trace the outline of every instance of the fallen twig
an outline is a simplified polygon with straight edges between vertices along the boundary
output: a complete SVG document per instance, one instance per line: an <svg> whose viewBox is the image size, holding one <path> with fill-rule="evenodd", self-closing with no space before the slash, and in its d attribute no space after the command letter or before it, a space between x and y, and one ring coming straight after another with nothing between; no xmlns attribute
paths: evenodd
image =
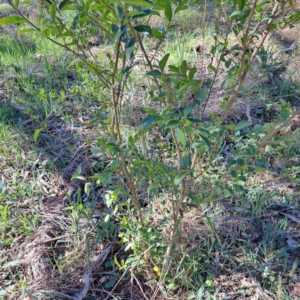
<svg viewBox="0 0 300 300"><path fill-rule="evenodd" d="M288 52L294 51L296 48L300 43L296 41L294 42L293 42L291 46L282 50L278 52L273 55L273 59L277 57L281 54Z"/></svg>
<svg viewBox="0 0 300 300"><path fill-rule="evenodd" d="M84 279L84 287L83 289L77 297L76 300L82 300L85 296L89 288L90 283L90 279L93 268L100 262L100 265L104 262L111 250L111 247L109 247L100 254L92 259L91 264L91 266L90 266L85 274Z"/></svg>
<svg viewBox="0 0 300 300"><path fill-rule="evenodd" d="M146 300L149 300L147 296L145 294L141 285L139 281L133 273L133 276L139 287L143 295Z"/></svg>
<svg viewBox="0 0 300 300"><path fill-rule="evenodd" d="M237 101L246 106L246 115L247 117L249 122L252 123L252 118L250 113L251 109L251 106L248 104L247 104L240 100Z"/></svg>

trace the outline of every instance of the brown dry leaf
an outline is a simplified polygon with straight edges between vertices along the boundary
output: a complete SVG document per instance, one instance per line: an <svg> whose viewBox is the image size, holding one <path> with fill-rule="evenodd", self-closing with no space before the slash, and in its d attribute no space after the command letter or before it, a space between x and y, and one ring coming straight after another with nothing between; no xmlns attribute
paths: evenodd
<svg viewBox="0 0 300 300"><path fill-rule="evenodd" d="M258 286L255 282L253 283L254 282L249 282L245 279L241 279L241 283L244 287L249 288L257 288Z"/></svg>

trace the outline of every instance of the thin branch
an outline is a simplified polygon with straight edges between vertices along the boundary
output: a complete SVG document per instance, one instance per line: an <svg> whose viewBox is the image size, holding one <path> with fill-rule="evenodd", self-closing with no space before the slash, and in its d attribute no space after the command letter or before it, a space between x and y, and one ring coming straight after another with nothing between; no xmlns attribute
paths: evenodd
<svg viewBox="0 0 300 300"><path fill-rule="evenodd" d="M208 103L210 97L217 77L220 66L221 61L221 57L218 61L218 62L215 74L208 93L204 106L201 112L200 118L202 119ZM213 57L212 60L213 62Z"/></svg>
<svg viewBox="0 0 300 300"><path fill-rule="evenodd" d="M129 26L131 30L134 34L135 35L141 50L144 56L151 71L154 71L151 61L149 58L143 45L143 43L140 36L138 32L135 31L127 15L127 18ZM156 77L154 77L154 80L159 91L160 92L161 92L161 88Z"/></svg>
<svg viewBox="0 0 300 300"><path fill-rule="evenodd" d="M117 138L120 145L122 142L122 137L120 129L120 125L118 115L117 109L120 94L119 96L120 89L118 89L118 93L116 96L115 91L115 80L118 68L119 57L121 44L121 38L119 38L117 46L116 60L113 72L112 81L110 89L112 97L113 107L113 112L114 128L116 129L117 133ZM124 156L121 150L120 153L120 158L122 166L122 168L129 183L133 198L133 201L139 216L140 223L143 227L144 221L143 216L139 202L135 184L133 179L128 170ZM120 82L118 87L120 88ZM123 61L123 66L124 64L124 59Z"/></svg>
<svg viewBox="0 0 300 300"><path fill-rule="evenodd" d="M274 20L274 16L279 12L280 3L276 2L274 6L271 14L273 17L268 20L266 29L263 31L263 35L261 40L252 53L250 58L248 62L244 68L244 63L247 47L247 41L249 34L251 21L253 17L257 0L255 0L252 7L251 12L249 16L248 23L243 44L243 48L240 63L240 68L238 74L238 83L234 90L233 90L228 102L222 115L219 122L220 124L224 121L227 116L241 89L244 82L245 78L249 71L249 70L253 63L259 51L263 45L267 36L272 30L271 26L272 26Z"/></svg>
<svg viewBox="0 0 300 300"><path fill-rule="evenodd" d="M268 135L259 145L259 147L262 147L271 143L272 143L271 141L281 130L283 128L289 124L295 117L296 116L300 114L300 109L296 111L285 121L285 122L278 126L273 129Z"/></svg>

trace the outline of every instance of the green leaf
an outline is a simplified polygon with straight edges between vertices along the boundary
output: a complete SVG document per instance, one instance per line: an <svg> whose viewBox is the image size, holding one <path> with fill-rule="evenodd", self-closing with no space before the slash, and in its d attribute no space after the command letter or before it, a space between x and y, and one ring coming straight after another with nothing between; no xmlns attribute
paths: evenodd
<svg viewBox="0 0 300 300"><path fill-rule="evenodd" d="M2 3L4 4L0 4L0 12L9 11L13 11L16 9L10 5L6 3Z"/></svg>
<svg viewBox="0 0 300 300"><path fill-rule="evenodd" d="M126 58L131 61L132 61L132 56L133 50L136 42L136 38L134 35L129 41L126 46L125 55L126 53Z"/></svg>
<svg viewBox="0 0 300 300"><path fill-rule="evenodd" d="M78 11L78 7L77 9L76 5L72 4L67 4L60 10L65 11Z"/></svg>
<svg viewBox="0 0 300 300"><path fill-rule="evenodd" d="M46 15L45 18L45 19L51 23L54 23L54 21L51 17L50 15ZM53 30L53 27L52 27L49 26L45 31L50 29L48 28L50 27L51 29L50 28L52 34ZM57 30L56 26L55 29Z"/></svg>
<svg viewBox="0 0 300 300"><path fill-rule="evenodd" d="M18 30L18 34L24 34L30 32L37 32L39 31L35 28L31 26L26 26L22 27Z"/></svg>
<svg viewBox="0 0 300 300"><path fill-rule="evenodd" d="M155 71L151 71L147 73L145 74L149 76L158 77L162 75L162 73L158 70L153 70Z"/></svg>
<svg viewBox="0 0 300 300"><path fill-rule="evenodd" d="M274 255L272 259L277 259L283 257L288 256L288 254L286 250L285 250L278 252L275 256Z"/></svg>
<svg viewBox="0 0 300 300"><path fill-rule="evenodd" d="M115 154L119 152L120 152L120 148L114 143L110 142L111 143L107 143L105 146L105 148L113 154Z"/></svg>
<svg viewBox="0 0 300 300"><path fill-rule="evenodd" d="M18 9L19 5L19 0L13 0L13 5L15 9Z"/></svg>
<svg viewBox="0 0 300 300"><path fill-rule="evenodd" d="M281 110L280 113L281 116L284 121L286 121L290 116L290 111L287 109L285 108Z"/></svg>
<svg viewBox="0 0 300 300"><path fill-rule="evenodd" d="M132 19L136 20L136 19L144 17L148 15L147 13L143 12L141 14L141 11L130 11L126 14L128 14L128 17L132 17Z"/></svg>
<svg viewBox="0 0 300 300"><path fill-rule="evenodd" d="M197 72L197 68L195 67L193 67L189 72L188 76L190 80L193 80L196 72Z"/></svg>
<svg viewBox="0 0 300 300"><path fill-rule="evenodd" d="M172 127L177 126L181 124L181 122L182 121L173 119L169 121L168 122L165 126L168 127Z"/></svg>
<svg viewBox="0 0 300 300"><path fill-rule="evenodd" d="M142 10L142 13L141 10L136 11L132 11L128 12L128 16L132 16L132 19L135 20L141 18L145 18L143 17L153 15L160 16L160 15L157 11L153 10L150 9L150 8L146 8Z"/></svg>
<svg viewBox="0 0 300 300"><path fill-rule="evenodd" d="M186 60L183 60L181 64L181 68L180 66L181 70L181 73L185 76L186 76L187 70L187 64Z"/></svg>
<svg viewBox="0 0 300 300"><path fill-rule="evenodd" d="M183 156L180 160L180 166L185 169L188 169L190 164L190 160L189 156Z"/></svg>
<svg viewBox="0 0 300 300"><path fill-rule="evenodd" d="M211 145L207 137L204 136L200 134L201 137L210 151L211 148Z"/></svg>
<svg viewBox="0 0 300 300"><path fill-rule="evenodd" d="M229 59L225 61L225 64L226 68L229 68L231 64L232 61L233 60Z"/></svg>
<svg viewBox="0 0 300 300"><path fill-rule="evenodd" d="M141 121L139 125L144 125L145 128L149 128L155 123L162 120L162 117L161 117L157 115L150 115L148 116Z"/></svg>
<svg viewBox="0 0 300 300"><path fill-rule="evenodd" d="M155 109L151 108L149 108L146 107L142 109L149 114L155 115L156 113Z"/></svg>
<svg viewBox="0 0 300 300"><path fill-rule="evenodd" d="M190 103L184 108L183 113L184 117L187 117L192 111L195 107L195 104L191 103Z"/></svg>
<svg viewBox="0 0 300 300"><path fill-rule="evenodd" d="M180 172L175 176L174 180L174 184L176 185L180 184L180 183L189 172L187 171L182 171Z"/></svg>
<svg viewBox="0 0 300 300"><path fill-rule="evenodd" d="M210 132L202 128L199 128L198 130L201 136L203 136L207 138L210 137Z"/></svg>
<svg viewBox="0 0 300 300"><path fill-rule="evenodd" d="M203 89L199 90L195 93L195 98L198 100L206 100L207 96L207 92Z"/></svg>
<svg viewBox="0 0 300 300"><path fill-rule="evenodd" d="M257 158L255 161L255 166L259 168L267 168L267 162L266 158L262 157L263 158Z"/></svg>
<svg viewBox="0 0 300 300"><path fill-rule="evenodd" d="M237 161L236 161L239 166L244 166L245 164L245 163L244 159L240 158L238 158Z"/></svg>
<svg viewBox="0 0 300 300"><path fill-rule="evenodd" d="M133 66L126 66L122 72L122 74L121 72L122 76L126 75L128 73L127 77L131 72L131 68L132 70Z"/></svg>
<svg viewBox="0 0 300 300"><path fill-rule="evenodd" d="M187 120L193 124L196 124L203 123L205 122L199 119L191 118L187 118Z"/></svg>
<svg viewBox="0 0 300 300"><path fill-rule="evenodd" d="M215 73L217 72L217 69L211 64L207 67L210 69Z"/></svg>
<svg viewBox="0 0 300 300"><path fill-rule="evenodd" d="M27 20L21 17L17 16L13 15L15 16L9 16L1 19L0 22L0 27L1 25L12 24L19 24L28 22L26 21Z"/></svg>
<svg viewBox="0 0 300 300"><path fill-rule="evenodd" d="M93 154L98 154L102 152L100 147L93 147L91 151L92 151Z"/></svg>
<svg viewBox="0 0 300 300"><path fill-rule="evenodd" d="M173 65L169 65L168 67L171 72L178 73L180 72L178 67L177 67Z"/></svg>
<svg viewBox="0 0 300 300"><path fill-rule="evenodd" d="M217 44L216 51L221 52L225 49L226 49L226 45L224 44L219 44L218 46Z"/></svg>
<svg viewBox="0 0 300 300"><path fill-rule="evenodd" d="M151 27L147 25L144 25L140 24L140 25L133 26L134 29L139 32L148 32L151 36L152 32Z"/></svg>
<svg viewBox="0 0 300 300"><path fill-rule="evenodd" d="M202 145L202 143L196 142L192 144L191 147L196 149L201 147Z"/></svg>
<svg viewBox="0 0 300 300"><path fill-rule="evenodd" d="M8 238L6 239L2 242L0 242L0 248L1 248L8 245L12 239L13 238ZM2 295L1 293L1 289L0 291L0 300Z"/></svg>
<svg viewBox="0 0 300 300"><path fill-rule="evenodd" d="M171 22L173 14L171 3L168 1L166 1L165 6L165 15L168 21Z"/></svg>
<svg viewBox="0 0 300 300"><path fill-rule="evenodd" d="M236 171L235 170L231 170L230 173L230 175L234 178L236 178L238 175Z"/></svg>
<svg viewBox="0 0 300 300"><path fill-rule="evenodd" d="M226 197L226 198L231 196L233 193L233 191L232 190L228 188L229 189L225 189L224 193L224 197Z"/></svg>
<svg viewBox="0 0 300 300"><path fill-rule="evenodd" d="M251 125L252 125L252 122L246 121L244 120L240 122L236 125L235 124L234 130L236 131L242 129Z"/></svg>
<svg viewBox="0 0 300 300"><path fill-rule="evenodd" d="M242 11L246 3L246 0L238 0L237 3L240 10Z"/></svg>
<svg viewBox="0 0 300 300"><path fill-rule="evenodd" d="M161 72L163 72L165 67L170 55L170 53L168 53L159 61L159 65Z"/></svg>
<svg viewBox="0 0 300 300"><path fill-rule="evenodd" d="M33 139L34 137L34 142L37 142L37 140L41 130L40 129L36 129L34 133Z"/></svg>
<svg viewBox="0 0 300 300"><path fill-rule="evenodd" d="M247 144L244 149L245 152L243 153L247 156L251 156L255 155L257 150L256 149L254 146L255 145L249 144Z"/></svg>
<svg viewBox="0 0 300 300"><path fill-rule="evenodd" d="M235 20L240 16L242 12L240 11L234 11L229 17L229 19L234 20Z"/></svg>
<svg viewBox="0 0 300 300"><path fill-rule="evenodd" d="M113 277L111 277L109 281L107 281L109 282L105 284L105 288L108 289L110 289L114 287L116 283L116 279Z"/></svg>
<svg viewBox="0 0 300 300"><path fill-rule="evenodd" d="M59 11L60 10L70 3L71 3L71 0L64 0L61 2L60 3L58 7Z"/></svg>
<svg viewBox="0 0 300 300"><path fill-rule="evenodd" d="M56 16L56 4L55 2L53 3L49 6L49 12L50 16L53 21L54 22L55 22Z"/></svg>
<svg viewBox="0 0 300 300"><path fill-rule="evenodd" d="M235 192L238 193L243 193L245 189L244 188L242 185L235 184L234 187Z"/></svg>
<svg viewBox="0 0 300 300"><path fill-rule="evenodd" d="M186 4L185 6L184 3L182 3L176 7L174 14L175 15L180 12L180 11L185 10L189 8Z"/></svg>
<svg viewBox="0 0 300 300"><path fill-rule="evenodd" d="M158 29L154 28L151 29L152 36L161 41L162 39L162 34Z"/></svg>
<svg viewBox="0 0 300 300"><path fill-rule="evenodd" d="M126 33L127 28L127 24L123 25L119 28L118 28L116 36L114 38L114 42L116 42L120 37Z"/></svg>
<svg viewBox="0 0 300 300"><path fill-rule="evenodd" d="M81 60L83 59L77 58L73 60L69 65L69 67L72 67L73 65L84 64L84 61Z"/></svg>
<svg viewBox="0 0 300 300"><path fill-rule="evenodd" d="M116 9L117 16L119 20L119 21L123 21L124 20L126 16L125 15L124 9L123 7L119 5L115 5L115 11Z"/></svg>
<svg viewBox="0 0 300 300"><path fill-rule="evenodd" d="M178 128L176 128L175 133L175 135L179 142L180 143L184 146L186 146L186 142L184 133Z"/></svg>
<svg viewBox="0 0 300 300"><path fill-rule="evenodd" d="M127 4L136 6L149 7L153 6L153 3L149 1L141 0L124 0L121 2L123 2Z"/></svg>

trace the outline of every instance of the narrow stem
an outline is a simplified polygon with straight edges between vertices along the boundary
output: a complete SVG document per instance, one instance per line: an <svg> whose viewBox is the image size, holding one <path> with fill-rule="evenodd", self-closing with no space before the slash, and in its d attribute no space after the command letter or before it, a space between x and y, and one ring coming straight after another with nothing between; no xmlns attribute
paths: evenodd
<svg viewBox="0 0 300 300"><path fill-rule="evenodd" d="M258 45L257 45L252 53L248 63L244 69L243 68L246 50L247 38L249 33L251 21L253 17L257 0L255 0L249 17L245 38L243 45L243 52L242 52L240 68L238 75L238 84L233 91L223 113L220 119L219 123L223 122L227 116L241 89L244 81L259 51L263 45L267 36L272 30L271 26L272 26L274 20L274 16L278 14L280 6L280 2L276 2L273 8L272 13L273 17L268 20L266 28L263 32L262 38Z"/></svg>
<svg viewBox="0 0 300 300"><path fill-rule="evenodd" d="M285 122L278 126L273 129L267 136L258 146L259 148L265 146L269 144L274 144L274 143L270 141L286 126L292 121L295 117L296 116L300 114L300 109L296 111L295 111Z"/></svg>
<svg viewBox="0 0 300 300"><path fill-rule="evenodd" d="M135 35L138 42L140 48L144 56L151 71L153 71L154 70L150 59L149 58L143 45L143 43L140 36L138 32L135 31L128 17L127 15L127 17L129 26L131 30L134 34ZM161 90L160 86L156 77L154 77L154 80L157 87L160 92Z"/></svg>
<svg viewBox="0 0 300 300"><path fill-rule="evenodd" d="M119 38L117 45L116 61L115 64L113 72L111 87L111 93L112 97L113 107L114 128L116 129L117 137L119 144L123 143L122 142L122 137L120 129L120 125L119 121L117 108L120 95L120 87L121 83L119 83L117 95L116 94L114 88L115 90L115 81L116 75L118 71L119 58L121 43L121 38ZM142 213L138 198L138 197L135 184L129 171L127 167L125 158L122 152L122 150L120 150L120 157L123 170L127 179L129 183L133 198L133 201L135 206L138 213L139 218L141 226L143 226L144 222ZM123 67L124 65L124 60L123 62Z"/></svg>

